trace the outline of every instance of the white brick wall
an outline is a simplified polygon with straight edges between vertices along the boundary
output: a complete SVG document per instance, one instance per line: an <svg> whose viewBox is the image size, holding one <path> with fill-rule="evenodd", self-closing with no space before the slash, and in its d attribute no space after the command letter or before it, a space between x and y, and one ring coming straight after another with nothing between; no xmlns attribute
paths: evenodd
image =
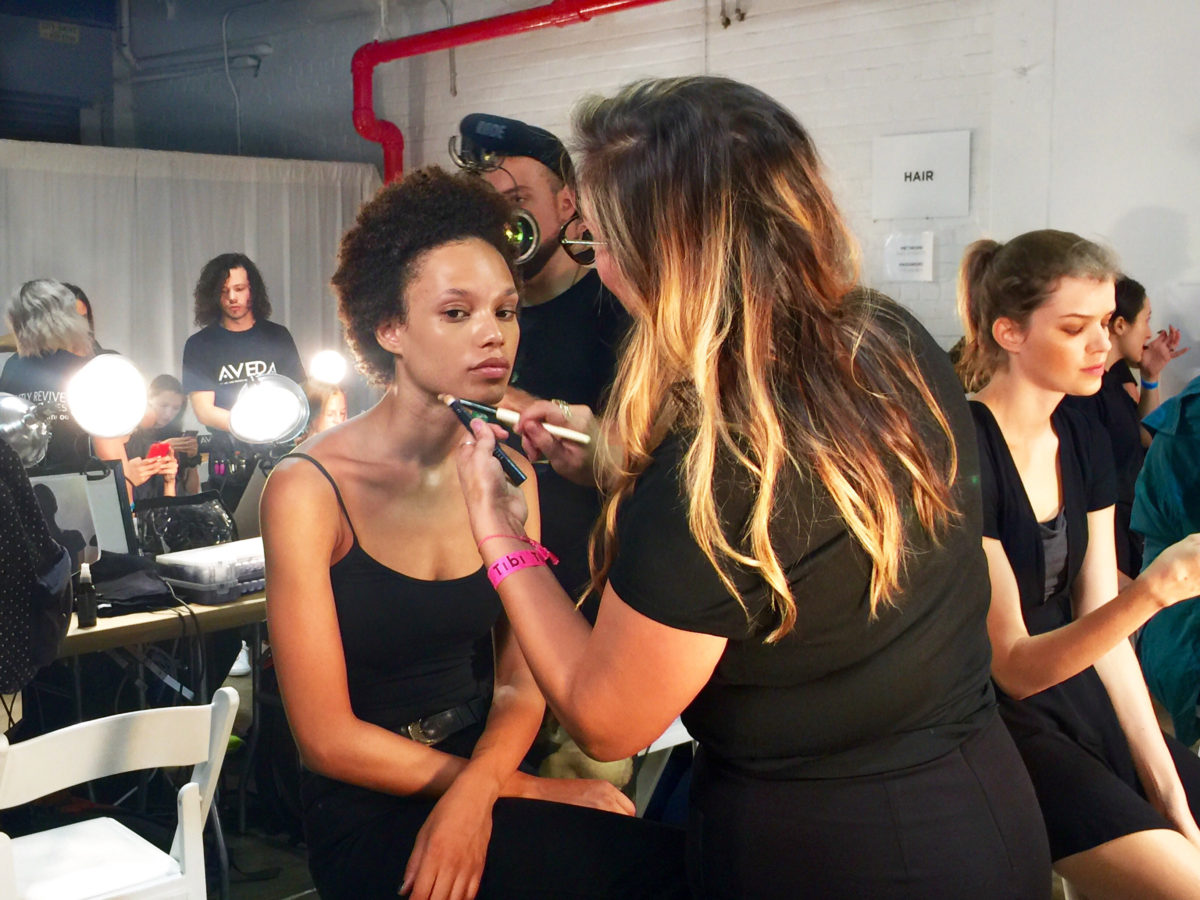
<svg viewBox="0 0 1200 900"><path fill-rule="evenodd" d="M526 120L566 136L571 106L587 91L607 92L636 77L705 73L720 74L751 83L779 99L811 130L826 163L830 180L863 250L863 278L912 308L947 346L960 334L954 309L954 275L964 245L981 234L989 192L988 144L992 74L992 0L844 0L836 3L777 0L745 0L746 19L721 29L717 0L671 0L660 5L599 17L588 23L507 38L457 50L458 97L450 97L447 53L425 59L419 77L401 67L381 66L376 83L379 96L407 101L390 109L406 132L406 166L446 161L446 141L466 112L490 111ZM966 219L871 221L871 146L875 135L965 128L973 131L971 209ZM890 284L882 280L882 245L891 230L934 230L938 281L931 284ZM411 23L415 29L439 26L431 21ZM735 2L729 0L726 10L732 18ZM405 127L406 111L416 127Z"/></svg>
<svg viewBox="0 0 1200 900"><path fill-rule="evenodd" d="M1067 227L1109 239L1156 297L1159 323L1169 314L1193 343L1200 344L1200 273L1189 249L1200 229L1200 176L1194 136L1200 129L1194 92L1200 73L1194 38L1200 33L1200 5L1193 0L1154 0L1131 13L1126 0L741 0L747 17L724 30L718 21L720 0L670 0L661 4L457 49L457 96L452 98L448 53L383 65L376 72L376 110L405 132L407 167L447 161L446 142L464 113L485 110L520 118L566 135L572 105L586 92L609 92L636 77L702 73L722 74L752 83L784 102L814 134L836 194L863 249L863 279L912 307L945 345L959 334L953 299L956 268L964 245L986 233L1004 239L1032 227ZM295 0L287 5L252 7L234 17L233 37L269 40L276 49L257 78L236 74L243 99L243 139L247 153L381 162L381 152L352 132L349 61L354 49L374 35L376 21L367 0ZM874 221L870 217L871 145L878 135L967 128L972 132L970 208L964 218ZM138 134L145 145L232 153L232 100L222 74L140 87L135 95ZM926 285L884 282L880 253L889 232L933 230L937 280ZM177 4L180 17L195 16L195 33L177 34L143 25L142 52L160 51L168 40L219 40L219 4ZM438 2L399 4L390 6L393 37L444 27L446 14ZM462 22L533 6L539 0L457 0L456 20ZM161 15L160 4L134 0L135 10ZM350 17L327 22L331 10ZM731 17L738 0L725 2Z"/></svg>

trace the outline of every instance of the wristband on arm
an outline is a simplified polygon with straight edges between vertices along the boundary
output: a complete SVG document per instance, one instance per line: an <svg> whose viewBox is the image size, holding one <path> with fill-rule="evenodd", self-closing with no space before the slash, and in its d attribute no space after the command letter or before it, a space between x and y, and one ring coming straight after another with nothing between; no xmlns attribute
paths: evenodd
<svg viewBox="0 0 1200 900"><path fill-rule="evenodd" d="M505 554L488 567L487 574L492 586L497 587L508 575L525 568L558 564L559 560L550 550L528 536L496 534L487 536L479 541L480 546L487 541L496 538L507 538L530 544L532 549L513 552Z"/></svg>
<svg viewBox="0 0 1200 900"><path fill-rule="evenodd" d="M1159 384L1159 380L1149 381L1143 379L1141 382L1141 390L1152 390L1158 388Z"/></svg>

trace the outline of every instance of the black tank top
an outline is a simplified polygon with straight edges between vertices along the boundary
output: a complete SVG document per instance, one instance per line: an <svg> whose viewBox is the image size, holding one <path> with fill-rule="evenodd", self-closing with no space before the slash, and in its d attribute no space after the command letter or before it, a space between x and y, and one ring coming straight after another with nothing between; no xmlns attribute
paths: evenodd
<svg viewBox="0 0 1200 900"><path fill-rule="evenodd" d="M494 677L491 631L501 613L501 604L482 567L469 576L445 581L428 581L410 577L385 566L363 550L335 480L319 462L306 454L290 454L313 464L331 484L354 539L349 552L330 567L330 578L344 651L351 704L357 718L401 734L407 723L491 694Z"/></svg>

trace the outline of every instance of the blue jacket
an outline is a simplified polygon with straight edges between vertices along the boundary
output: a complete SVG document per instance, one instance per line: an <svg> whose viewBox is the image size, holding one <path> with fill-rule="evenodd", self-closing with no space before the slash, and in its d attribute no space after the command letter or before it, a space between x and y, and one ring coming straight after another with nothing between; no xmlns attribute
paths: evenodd
<svg viewBox="0 0 1200 900"><path fill-rule="evenodd" d="M1143 569L1167 547L1189 534L1200 531L1200 377L1196 378L1179 394L1167 401L1142 421L1154 437L1137 482L1131 520L1131 528L1145 536ZM1194 598L1157 613L1143 629L1138 644L1138 652L1149 687L1171 713L1178 739L1189 745L1200 739L1200 721L1197 717L1197 703L1200 698L1200 598Z"/></svg>

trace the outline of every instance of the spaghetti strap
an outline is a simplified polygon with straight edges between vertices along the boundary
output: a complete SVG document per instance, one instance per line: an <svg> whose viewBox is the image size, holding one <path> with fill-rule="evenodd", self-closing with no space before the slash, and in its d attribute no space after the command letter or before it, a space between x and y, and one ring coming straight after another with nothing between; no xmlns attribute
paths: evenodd
<svg viewBox="0 0 1200 900"><path fill-rule="evenodd" d="M360 542L337 484L331 475L321 463L311 456L304 453L292 452L285 458L299 458L307 461L314 465L330 484L334 491L339 506L350 528L355 544Z"/></svg>

